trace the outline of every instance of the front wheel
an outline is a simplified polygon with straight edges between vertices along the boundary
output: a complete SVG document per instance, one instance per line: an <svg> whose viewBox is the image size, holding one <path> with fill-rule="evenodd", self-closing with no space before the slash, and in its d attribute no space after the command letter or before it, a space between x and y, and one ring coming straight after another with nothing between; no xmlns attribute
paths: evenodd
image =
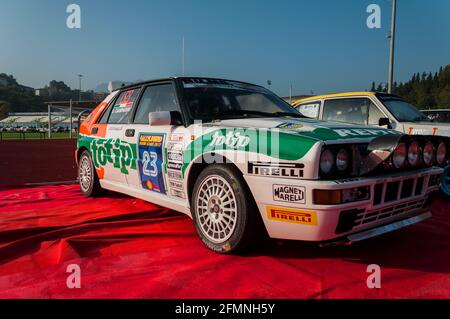
<svg viewBox="0 0 450 319"><path fill-rule="evenodd" d="M82 192L85 197L94 197L99 195L103 193L103 189L101 188L100 183L90 156L88 152L84 151L81 155L79 160L78 169L78 177L80 188Z"/></svg>
<svg viewBox="0 0 450 319"><path fill-rule="evenodd" d="M192 199L192 213L193 219L198 235L206 246L215 252L226 253L231 253L241 251L246 248L257 239L260 237L261 227L261 220L252 196L240 173L235 168L224 165L214 164L202 171L197 180L194 187Z"/></svg>

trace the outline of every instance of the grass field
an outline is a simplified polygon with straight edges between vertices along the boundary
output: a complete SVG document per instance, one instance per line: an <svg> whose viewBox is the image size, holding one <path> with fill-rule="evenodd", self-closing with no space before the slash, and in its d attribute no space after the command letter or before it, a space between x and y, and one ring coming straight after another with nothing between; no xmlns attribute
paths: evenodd
<svg viewBox="0 0 450 319"><path fill-rule="evenodd" d="M0 132L0 140L7 140L28 139L48 139L48 133L46 132L12 132ZM69 138L69 132L52 132L51 135L51 139L65 139ZM72 133L72 138L76 138L77 137L77 133Z"/></svg>

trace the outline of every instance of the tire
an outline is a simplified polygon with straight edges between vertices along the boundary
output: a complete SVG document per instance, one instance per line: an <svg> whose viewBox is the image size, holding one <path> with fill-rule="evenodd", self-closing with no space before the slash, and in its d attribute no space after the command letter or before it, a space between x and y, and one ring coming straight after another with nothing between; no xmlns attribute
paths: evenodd
<svg viewBox="0 0 450 319"><path fill-rule="evenodd" d="M101 188L99 180L96 172L91 158L87 150L85 150L81 155L78 164L78 177L80 188L82 192L85 197L95 197L100 195L104 193L104 190Z"/></svg>
<svg viewBox="0 0 450 319"><path fill-rule="evenodd" d="M243 251L262 238L262 234L265 229L251 193L238 170L232 166L226 165L215 164L208 167L201 172L194 186L191 202L193 220L197 233L205 245L210 249L216 252L223 253L237 253Z"/></svg>

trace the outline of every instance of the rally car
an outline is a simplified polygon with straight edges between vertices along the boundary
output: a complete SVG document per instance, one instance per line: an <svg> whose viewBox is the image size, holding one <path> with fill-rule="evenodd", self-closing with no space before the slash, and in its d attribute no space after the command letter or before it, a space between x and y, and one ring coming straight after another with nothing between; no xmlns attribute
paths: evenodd
<svg viewBox="0 0 450 319"><path fill-rule="evenodd" d="M198 235L206 246L215 251L224 253L241 251L262 236L318 242L324 245L355 242L421 221L431 216L429 209L430 194L438 189L439 177L443 170L437 165L447 160L448 146L438 139L410 136L391 130L320 121L306 118L296 111L286 102L265 88L247 83L220 79L181 77L137 83L112 92L81 124L76 153L80 187L85 196L96 196L106 189L123 193L152 202L189 215L193 219ZM437 164L428 158L440 159Z"/></svg>
<svg viewBox="0 0 450 319"><path fill-rule="evenodd" d="M450 124L437 121L433 121L414 106L398 96L391 94L371 92L346 92L340 93L308 97L295 101L292 105L302 114L311 118L329 121L335 121L352 123L362 125L382 126L402 132L411 135L433 135L437 136L450 137ZM445 170L441 180L441 190L444 195L450 199L450 165Z"/></svg>

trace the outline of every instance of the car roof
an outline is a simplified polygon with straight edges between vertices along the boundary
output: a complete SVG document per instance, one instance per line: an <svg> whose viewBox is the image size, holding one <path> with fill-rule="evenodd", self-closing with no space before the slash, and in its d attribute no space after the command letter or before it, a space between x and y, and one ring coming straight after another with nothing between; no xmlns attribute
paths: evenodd
<svg viewBox="0 0 450 319"><path fill-rule="evenodd" d="M262 87L262 86L256 84L240 81L227 79L210 77L180 76L181 77L173 76L175 77L170 77L155 79L138 82L127 85L113 90L113 92L116 91L132 88L138 86L140 86L157 82L169 81L177 79L184 80L182 79L187 79L212 80L216 80L235 82L253 86Z"/></svg>
<svg viewBox="0 0 450 319"><path fill-rule="evenodd" d="M449 112L450 110L450 109L427 109L423 110L419 110L422 112Z"/></svg>
<svg viewBox="0 0 450 319"><path fill-rule="evenodd" d="M292 105L296 105L303 102L313 101L316 100L321 99L338 98L342 97L363 96L376 96L380 98L396 98L401 99L401 97L397 95L388 93L377 92L367 91L357 91L353 92L343 92L330 94L318 95L300 99L293 102Z"/></svg>
<svg viewBox="0 0 450 319"><path fill-rule="evenodd" d="M371 96L375 95L375 92L360 91L360 92L354 91L356 92L345 92L329 94L318 95L300 99L293 102L293 104L297 104L302 102L311 101L319 99L324 99L338 97L360 96Z"/></svg>

